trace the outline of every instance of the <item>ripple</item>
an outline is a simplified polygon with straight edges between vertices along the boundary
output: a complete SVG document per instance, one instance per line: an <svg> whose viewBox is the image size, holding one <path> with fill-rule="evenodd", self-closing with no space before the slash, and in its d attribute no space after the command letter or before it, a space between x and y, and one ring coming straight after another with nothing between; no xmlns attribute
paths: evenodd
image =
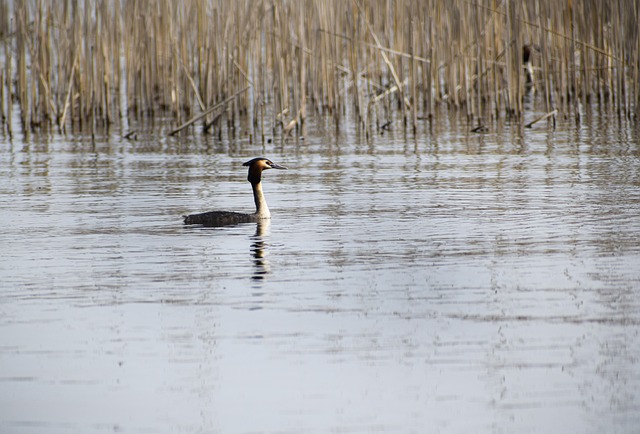
<svg viewBox="0 0 640 434"><path fill-rule="evenodd" d="M131 431L264 432L412 432L430 426L436 432L552 432L560 419L566 432L603 432L614 426L618 432L631 432L638 422L640 292L640 156L632 135L617 122L595 122L578 130L532 131L520 136L509 129L479 136L435 126L433 132L412 141L394 131L363 144L349 129L337 144L309 133L303 145L287 144L267 151L292 169L264 179L273 219L266 229L253 224L211 229L183 227L180 215L209 208L249 211L254 207L241 163L247 156L266 152L259 145L231 144L182 155L169 145L156 146L157 133L139 131L139 143L101 143L88 153L81 138L54 137L50 148L0 149L0 219L3 223L0 275L0 359L3 365L0 424L6 431L97 431L114 428Z"/></svg>

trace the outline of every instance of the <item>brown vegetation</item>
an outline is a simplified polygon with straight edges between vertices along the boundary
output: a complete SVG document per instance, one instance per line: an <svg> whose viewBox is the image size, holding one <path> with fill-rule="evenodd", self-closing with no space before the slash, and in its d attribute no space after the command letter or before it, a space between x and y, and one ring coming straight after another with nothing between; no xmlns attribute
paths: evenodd
<svg viewBox="0 0 640 434"><path fill-rule="evenodd" d="M263 138L265 129L282 128L289 134L303 123L306 113L330 113L339 126L347 104L352 104L353 121L366 130L386 113L397 111L408 128L433 115L436 105L444 104L465 114L472 123L480 124L502 116L522 119L524 94L531 85L537 89L546 111L578 116L578 104L599 101L624 116L633 116L639 97L639 2L595 0L468 1L418 0L391 1L287 0L254 1L88 0L81 1L7 0L0 2L0 107L3 130L11 134L13 103L17 103L24 130L55 127L61 130L104 127L128 117L172 116L177 128L197 117L207 129L224 114L231 126L238 115L250 115L255 129L251 136ZM529 50L532 68L523 69L523 51Z"/></svg>

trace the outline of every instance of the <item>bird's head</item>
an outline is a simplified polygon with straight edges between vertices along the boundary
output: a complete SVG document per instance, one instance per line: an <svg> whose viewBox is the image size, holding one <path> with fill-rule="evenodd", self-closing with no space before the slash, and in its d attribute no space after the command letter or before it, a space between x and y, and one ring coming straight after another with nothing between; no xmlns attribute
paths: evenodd
<svg viewBox="0 0 640 434"><path fill-rule="evenodd" d="M286 167L277 164L266 158L258 157L243 163L243 166L249 166L248 175L248 181L254 184L261 182L261 174L263 170L272 169L287 169Z"/></svg>

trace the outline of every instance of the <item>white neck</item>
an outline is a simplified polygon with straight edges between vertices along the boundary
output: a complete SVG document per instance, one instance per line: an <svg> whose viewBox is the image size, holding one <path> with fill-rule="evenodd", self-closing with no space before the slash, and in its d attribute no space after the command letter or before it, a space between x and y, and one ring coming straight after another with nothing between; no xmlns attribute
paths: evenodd
<svg viewBox="0 0 640 434"><path fill-rule="evenodd" d="M256 206L256 210L255 215L259 218L269 219L271 216L268 206L263 193L261 182L256 183L252 185L254 200Z"/></svg>

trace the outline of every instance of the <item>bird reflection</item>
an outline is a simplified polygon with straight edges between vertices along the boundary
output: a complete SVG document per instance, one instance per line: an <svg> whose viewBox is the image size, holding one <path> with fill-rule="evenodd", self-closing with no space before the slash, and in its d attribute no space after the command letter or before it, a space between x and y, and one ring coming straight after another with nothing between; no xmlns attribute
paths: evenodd
<svg viewBox="0 0 640 434"><path fill-rule="evenodd" d="M251 246L251 251L254 261L255 270L253 274L252 279L256 281L261 281L265 279L268 274L270 274L270 268L269 261L267 257L267 250L268 244L266 241L269 235L270 222L269 218L264 220L259 221L256 226L256 232L251 238L252 241Z"/></svg>

